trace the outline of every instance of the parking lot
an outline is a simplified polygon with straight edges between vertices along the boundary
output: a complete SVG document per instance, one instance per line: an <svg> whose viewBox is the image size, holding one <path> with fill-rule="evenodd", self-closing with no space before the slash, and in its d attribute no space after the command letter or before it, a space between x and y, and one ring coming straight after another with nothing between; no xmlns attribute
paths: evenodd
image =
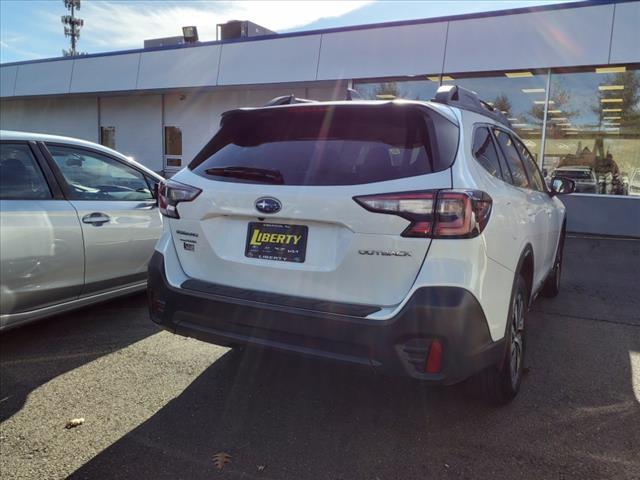
<svg viewBox="0 0 640 480"><path fill-rule="evenodd" d="M508 407L493 408L466 397L460 387L428 389L411 381L377 376L367 371L272 353L234 351L161 332L148 318L143 294L41 322L0 336L1 374L0 412L1 470L2 478L249 478L274 479L521 478L543 479L640 478L640 299L638 292L640 241L572 237L567 240L563 290L558 298L536 300L529 318L527 373L520 396ZM229 452L232 461L220 473L211 459L219 452ZM66 430L67 420L83 417L85 424Z"/></svg>

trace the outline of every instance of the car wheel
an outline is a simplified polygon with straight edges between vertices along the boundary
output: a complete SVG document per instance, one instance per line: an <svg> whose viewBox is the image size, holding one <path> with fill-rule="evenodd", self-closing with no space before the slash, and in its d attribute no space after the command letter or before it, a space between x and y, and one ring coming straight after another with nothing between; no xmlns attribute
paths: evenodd
<svg viewBox="0 0 640 480"><path fill-rule="evenodd" d="M546 280L540 293L544 297L551 298L557 296L560 290L560 282L561 278L565 232L563 230L560 238L559 245L554 264L553 269L549 276Z"/></svg>
<svg viewBox="0 0 640 480"><path fill-rule="evenodd" d="M525 327L528 308L528 290L523 278L519 275L516 287L513 295L509 312L509 318L505 338L505 349L503 357L499 363L484 370L469 380L472 393L481 397L491 403L499 405L509 403L518 393L522 379L523 371L523 365L526 349L526 332Z"/></svg>

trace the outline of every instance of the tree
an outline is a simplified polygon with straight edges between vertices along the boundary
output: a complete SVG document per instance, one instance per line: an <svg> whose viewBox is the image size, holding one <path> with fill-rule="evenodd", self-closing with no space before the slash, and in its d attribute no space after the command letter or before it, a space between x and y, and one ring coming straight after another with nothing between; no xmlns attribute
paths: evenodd
<svg viewBox="0 0 640 480"><path fill-rule="evenodd" d="M493 107L497 110L502 112L505 116L510 117L512 116L512 106L507 96L503 93L500 93L493 101Z"/></svg>
<svg viewBox="0 0 640 480"><path fill-rule="evenodd" d="M558 80L555 80L550 90L548 111L559 110L559 117L565 119L561 123L568 123L569 120L579 114L579 110L571 110L571 96L568 91L563 88ZM540 104L534 104L527 114L528 119L530 123L542 127L544 116L544 103ZM547 119L547 128L549 138L557 138L563 132L560 128L553 120L555 114L548 114Z"/></svg>
<svg viewBox="0 0 640 480"><path fill-rule="evenodd" d="M368 95L365 92L365 97L367 96L371 99L383 100L397 98L419 100L419 94L415 94L411 95L410 93L399 87L398 83L394 81L382 82L376 86L372 93Z"/></svg>
<svg viewBox="0 0 640 480"><path fill-rule="evenodd" d="M605 117L621 117L618 121L612 123L619 123L628 131L638 131L640 128L640 76L634 71L628 71L605 76L599 87L610 86L622 87L622 89L614 90L603 90L599 89L597 99L597 104L592 106L592 111L599 116L599 124L601 125L606 121ZM602 99L614 99L622 99L622 102L616 103L603 103ZM613 108L620 109L620 112L604 112L603 110Z"/></svg>
<svg viewBox="0 0 640 480"><path fill-rule="evenodd" d="M390 97L398 98L400 96L397 83L395 82L382 82L375 88L374 93L374 97L378 99L382 98L383 99Z"/></svg>

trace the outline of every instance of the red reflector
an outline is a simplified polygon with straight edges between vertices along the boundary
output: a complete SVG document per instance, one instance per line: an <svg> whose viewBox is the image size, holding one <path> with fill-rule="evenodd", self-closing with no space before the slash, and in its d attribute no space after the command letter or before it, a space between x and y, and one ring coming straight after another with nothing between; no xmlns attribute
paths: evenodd
<svg viewBox="0 0 640 480"><path fill-rule="evenodd" d="M439 373L441 369L442 347L440 341L434 340L431 344L425 366L425 371L428 373Z"/></svg>

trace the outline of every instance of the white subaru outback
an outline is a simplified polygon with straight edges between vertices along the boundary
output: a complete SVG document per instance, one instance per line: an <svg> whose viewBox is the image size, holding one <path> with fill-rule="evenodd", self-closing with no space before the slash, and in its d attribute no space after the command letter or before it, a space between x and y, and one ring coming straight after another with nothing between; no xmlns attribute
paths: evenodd
<svg viewBox="0 0 640 480"><path fill-rule="evenodd" d="M570 179L557 178L549 192L533 157L502 116L467 89L441 86L434 101L365 101L315 102L283 96L260 108L243 108L224 113L219 131L187 167L159 187L160 210L167 218L149 268L148 296L151 318L162 327L175 333L227 346L251 345L359 364L437 384L453 384L469 378L489 400L502 403L514 398L520 387L526 343L526 310L539 293L552 296L558 293L566 219L564 206L555 194L572 192L575 186Z"/></svg>

